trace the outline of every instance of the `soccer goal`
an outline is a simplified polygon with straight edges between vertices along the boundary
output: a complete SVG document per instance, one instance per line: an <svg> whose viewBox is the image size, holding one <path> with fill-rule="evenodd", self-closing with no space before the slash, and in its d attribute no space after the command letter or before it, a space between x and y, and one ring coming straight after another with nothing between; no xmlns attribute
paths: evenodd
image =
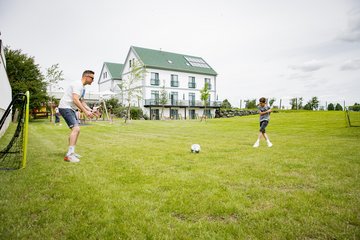
<svg viewBox="0 0 360 240"><path fill-rule="evenodd" d="M348 128L349 127L360 127L360 112L358 111L354 111L350 109L346 108L345 109L345 116Z"/></svg>
<svg viewBox="0 0 360 240"><path fill-rule="evenodd" d="M6 146L0 151L0 170L13 170L23 168L25 168L26 164L27 153L28 133L29 107L29 103L30 97L28 90L25 94L16 94L8 107L5 112L0 121L0 129L3 127L6 120L10 115L16 124L11 124L4 135L1 139L2 146Z"/></svg>

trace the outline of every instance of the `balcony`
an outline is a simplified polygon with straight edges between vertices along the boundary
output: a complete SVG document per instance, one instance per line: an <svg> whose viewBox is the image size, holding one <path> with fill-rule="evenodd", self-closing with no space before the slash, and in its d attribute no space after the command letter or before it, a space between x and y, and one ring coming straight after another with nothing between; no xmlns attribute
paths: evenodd
<svg viewBox="0 0 360 240"><path fill-rule="evenodd" d="M150 82L150 84L155 86L159 86L159 79L151 79Z"/></svg>
<svg viewBox="0 0 360 240"><path fill-rule="evenodd" d="M204 106L202 101L196 100L198 101L192 100L168 100L168 102L163 106L168 107L198 107L203 108ZM147 107L155 106L160 107L162 106L159 99L145 99L145 103L144 106ZM211 101L207 103L207 107L214 108L218 108L220 107L222 102L220 101Z"/></svg>
<svg viewBox="0 0 360 240"><path fill-rule="evenodd" d="M171 81L171 87L179 87L179 81Z"/></svg>
<svg viewBox="0 0 360 240"><path fill-rule="evenodd" d="M188 87L191 88L196 88L196 83L194 82L188 82Z"/></svg>

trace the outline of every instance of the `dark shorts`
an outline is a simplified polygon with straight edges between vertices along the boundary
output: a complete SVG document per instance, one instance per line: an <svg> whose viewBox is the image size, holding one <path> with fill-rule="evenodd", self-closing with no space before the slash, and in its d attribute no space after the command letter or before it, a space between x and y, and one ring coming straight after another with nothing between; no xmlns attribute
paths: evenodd
<svg viewBox="0 0 360 240"><path fill-rule="evenodd" d="M66 122L70 129L71 128L72 128L79 125L79 122L75 111L71 109L67 108L59 108L59 111L62 116Z"/></svg>
<svg viewBox="0 0 360 240"><path fill-rule="evenodd" d="M269 122L265 120L265 121L260 122L260 132L265 133L266 132L265 128L267 127L268 123Z"/></svg>

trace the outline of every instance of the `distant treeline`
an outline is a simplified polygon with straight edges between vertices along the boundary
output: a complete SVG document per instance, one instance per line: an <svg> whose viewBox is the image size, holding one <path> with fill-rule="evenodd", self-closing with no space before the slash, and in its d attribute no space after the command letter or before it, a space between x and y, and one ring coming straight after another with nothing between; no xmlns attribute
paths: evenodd
<svg viewBox="0 0 360 240"><path fill-rule="evenodd" d="M305 103L303 98L301 97L299 98L293 98L289 99L290 109L295 110L328 110L343 111L345 107L346 106L343 106L339 103L326 103L325 106L320 106L318 97L313 97L308 101ZM249 100L244 100L245 105L244 106L245 109L256 109L257 107L257 100L255 99L247 99ZM272 108L277 109L282 109L286 108L282 105L282 99L280 99L279 104L280 105L274 105L276 98L269 98L268 103ZM232 109L232 107L230 103L226 98L222 103L221 108L224 109ZM360 111L360 104L356 103L352 106L349 106L348 109L354 111ZM240 101L240 108L242 108L242 101Z"/></svg>

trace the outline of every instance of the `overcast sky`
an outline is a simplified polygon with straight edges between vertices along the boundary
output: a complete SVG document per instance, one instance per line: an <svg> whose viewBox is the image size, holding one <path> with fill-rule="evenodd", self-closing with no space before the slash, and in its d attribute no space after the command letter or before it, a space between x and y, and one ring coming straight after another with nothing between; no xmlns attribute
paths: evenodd
<svg viewBox="0 0 360 240"><path fill-rule="evenodd" d="M2 41L12 49L22 49L23 53L33 56L43 71L54 64L59 63L67 82L80 79L83 69L93 69L96 73L96 80L90 90L97 91L97 79L104 61L123 63L131 45L136 46L203 57L218 74L217 87L219 100L229 99L233 106L239 106L241 99L252 99L264 96L283 100L283 104L288 104L289 98L302 96L306 102L315 95L323 102L341 102L345 100L347 105L360 101L360 0L196 0L181 0L177 1L165 0L92 0L0 0L0 28Z"/></svg>

